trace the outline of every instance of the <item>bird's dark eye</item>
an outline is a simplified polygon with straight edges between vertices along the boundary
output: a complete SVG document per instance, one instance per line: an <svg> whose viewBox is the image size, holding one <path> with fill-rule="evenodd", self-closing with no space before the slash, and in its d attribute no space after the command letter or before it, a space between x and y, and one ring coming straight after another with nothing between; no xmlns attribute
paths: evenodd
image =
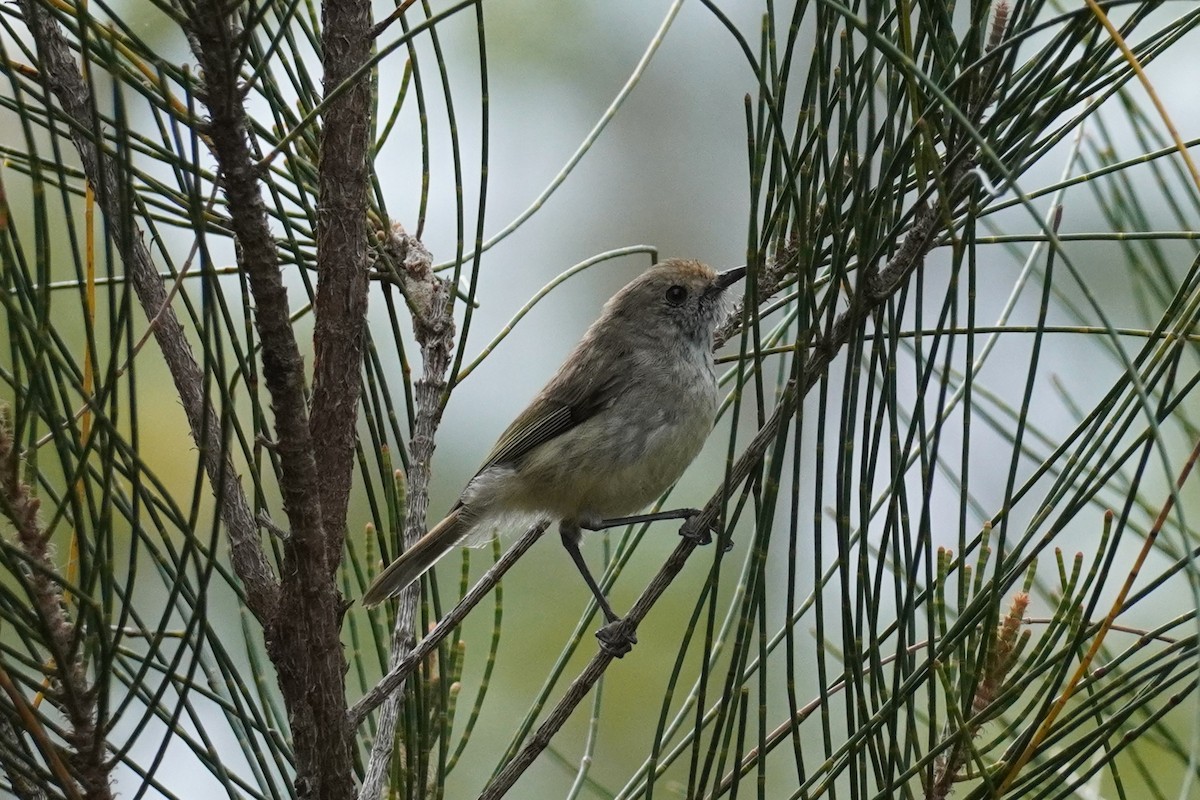
<svg viewBox="0 0 1200 800"><path fill-rule="evenodd" d="M680 285L673 285L666 290L665 299L671 304L677 306L682 304L686 299L688 295L687 289Z"/></svg>

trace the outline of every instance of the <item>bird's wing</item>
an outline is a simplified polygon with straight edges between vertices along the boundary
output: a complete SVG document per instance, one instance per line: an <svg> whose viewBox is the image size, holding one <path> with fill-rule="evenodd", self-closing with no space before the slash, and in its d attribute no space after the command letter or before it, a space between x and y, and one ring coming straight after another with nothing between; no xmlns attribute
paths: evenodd
<svg viewBox="0 0 1200 800"><path fill-rule="evenodd" d="M552 381L502 434L481 468L481 472L492 466L515 462L535 448L576 427L609 405L618 392L621 384L618 370L598 370L612 377L604 378L594 375L583 381Z"/></svg>

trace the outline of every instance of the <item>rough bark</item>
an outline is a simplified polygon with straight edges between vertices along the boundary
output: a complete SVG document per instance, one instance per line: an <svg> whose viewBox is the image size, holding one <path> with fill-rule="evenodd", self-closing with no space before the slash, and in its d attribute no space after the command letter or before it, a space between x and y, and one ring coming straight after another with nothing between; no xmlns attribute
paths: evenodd
<svg viewBox="0 0 1200 800"><path fill-rule="evenodd" d="M255 323L261 346L264 379L274 413L274 447L281 468L280 488L289 525L281 572L281 592L277 611L264 625L265 640L288 714L296 768L295 789L300 799L343 800L353 794L352 753L345 711L345 658L340 638L342 599L333 578L338 556L331 552L325 527L343 527L345 518L326 517L321 506L322 493L306 400L304 367L291 323L289 305L249 143L246 114L239 85L238 40L241 34L221 3L201 1L188 19L189 38L203 71L204 101L210 116L209 134L237 242L239 267L245 272L255 303Z"/></svg>
<svg viewBox="0 0 1200 800"><path fill-rule="evenodd" d="M390 261L400 269L399 276L413 312L414 332L422 354L423 372L415 387L416 417L409 449L408 500L404 525L404 545L411 547L426 530L430 467L443 408L442 395L446 387L446 377L453 357L455 328L451 311L452 286L433 275L431 255L420 242L407 236L397 225L384 246ZM398 683L388 695L379 713L375 737L359 795L360 800L372 800L380 796L389 774L399 707L403 695L402 686ZM414 633L419 584L414 584L401 594L389 656L389 670L407 659L415 647Z"/></svg>
<svg viewBox="0 0 1200 800"><path fill-rule="evenodd" d="M311 437L323 456L318 462L320 502L324 519L329 569L336 569L341 559L346 527L347 506L353 472L369 282L367 244L370 135L370 92L367 80L360 77L354 85L331 102L323 115L319 164L319 194L317 210L317 261L318 283L315 305L314 358L310 424ZM327 0L322 7L323 87L327 97L367 61L370 54L372 20L370 0Z"/></svg>

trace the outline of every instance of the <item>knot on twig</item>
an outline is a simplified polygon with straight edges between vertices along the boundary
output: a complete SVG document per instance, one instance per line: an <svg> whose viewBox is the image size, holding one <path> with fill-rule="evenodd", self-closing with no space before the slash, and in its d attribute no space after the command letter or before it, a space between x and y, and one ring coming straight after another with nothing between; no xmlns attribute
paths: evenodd
<svg viewBox="0 0 1200 800"><path fill-rule="evenodd" d="M452 341L455 329L450 309L451 284L433 274L431 253L419 239L408 234L400 223L393 223L390 230L382 236L375 258L375 275L398 286L413 316L415 335L422 346L437 338Z"/></svg>
<svg viewBox="0 0 1200 800"><path fill-rule="evenodd" d="M38 562L45 560L48 553L46 539L39 534L38 517L41 500L33 494L31 487L21 478L21 453L14 436L8 404L0 404L0 500L4 514L14 527L21 543Z"/></svg>

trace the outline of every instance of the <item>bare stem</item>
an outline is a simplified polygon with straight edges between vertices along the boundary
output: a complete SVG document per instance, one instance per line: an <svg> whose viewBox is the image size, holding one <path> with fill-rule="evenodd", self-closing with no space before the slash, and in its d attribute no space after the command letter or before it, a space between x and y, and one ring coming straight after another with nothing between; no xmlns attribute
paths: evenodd
<svg viewBox="0 0 1200 800"><path fill-rule="evenodd" d="M348 502L353 473L368 298L368 207L371 95L366 74L353 78L370 56L372 22L370 0L328 0L322 4L323 83L326 96L333 95L342 83L353 79L353 86L330 102L322 117L317 216L317 291L315 300L314 353L310 424L311 437L322 455L317 463L319 496L324 524L328 569L336 571L343 554Z"/></svg>
<svg viewBox="0 0 1200 800"><path fill-rule="evenodd" d="M203 98L210 117L209 136L227 201L241 269L246 275L255 304L255 323L262 350L263 374L275 417L274 446L280 464L280 488L291 534L284 544L278 611L264 623L265 640L288 714L295 755L295 788L299 798L348 798L353 792L352 747L345 715L345 656L339 635L344 608L335 578L345 526L345 504L337 502L341 487L349 482L349 466L336 459L342 422L323 418L344 415L353 429L359 384L352 380L348 406L342 388L330 387L327 381L344 369L358 376L360 358L349 364L321 364L315 371L322 376L320 421L309 421L304 367L290 317L289 304L250 146L247 115L239 82L242 35L226 5L216 0L202 0L190 8L186 29L194 53L204 72ZM366 287L355 302L356 281L365 279L365 265L351 252L321 254L324 305L318 303L318 330L324 338L341 334L346 326L358 331L343 349L318 350L318 357L349 359L360 350ZM326 8L325 25L337 29L339 41L333 52L324 52L327 75L337 76L353 72L354 64L332 62L355 58L354 31L360 26L364 37L369 30L369 18L356 3L336 3ZM354 138L354 91L343 99L339 127L346 144ZM353 185L326 195L323 182L321 202L355 208ZM327 233L323 246L353 233L354 222ZM314 434L332 437L333 443L321 440L323 472L318 470ZM345 267L331 266L330 258L347 257ZM328 498L326 482L334 484ZM333 321L319 319L328 312Z"/></svg>
<svg viewBox="0 0 1200 800"><path fill-rule="evenodd" d="M413 315L414 333L422 352L423 372L415 387L416 416L409 454L408 499L404 529L404 547L411 547L425 531L431 463L443 407L441 400L454 350L455 327L451 313L452 286L433 274L431 254L419 241L408 236L400 226L395 225L382 246L390 261L400 269L398 276ZM405 674L391 686L396 691L383 693L380 698L385 698L379 717L375 737L359 795L362 800L378 798L388 776ZM415 643L414 632L419 586L418 582L401 594L393 630L388 669L393 672L400 663L407 663ZM369 709L356 714L362 702L349 712L351 731Z"/></svg>

